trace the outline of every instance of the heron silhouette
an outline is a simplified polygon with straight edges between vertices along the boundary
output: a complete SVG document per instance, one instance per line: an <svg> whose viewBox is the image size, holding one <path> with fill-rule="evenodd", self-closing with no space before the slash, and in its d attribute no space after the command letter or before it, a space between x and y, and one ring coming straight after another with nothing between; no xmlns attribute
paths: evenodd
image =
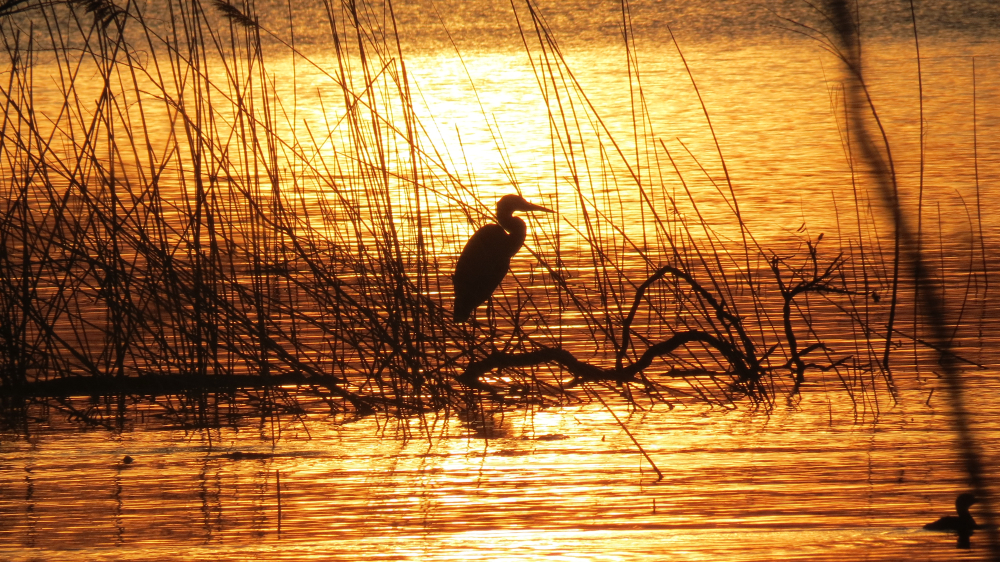
<svg viewBox="0 0 1000 562"><path fill-rule="evenodd" d="M452 277L455 293L454 316L456 322L464 322L476 308L489 299L507 273L511 259L522 247L526 234L526 224L520 219L513 216L514 211L529 212L534 211L555 212L547 208L530 203L520 196L512 194L503 196L496 205L497 223L487 224L476 231L466 244L457 262L455 272Z"/></svg>

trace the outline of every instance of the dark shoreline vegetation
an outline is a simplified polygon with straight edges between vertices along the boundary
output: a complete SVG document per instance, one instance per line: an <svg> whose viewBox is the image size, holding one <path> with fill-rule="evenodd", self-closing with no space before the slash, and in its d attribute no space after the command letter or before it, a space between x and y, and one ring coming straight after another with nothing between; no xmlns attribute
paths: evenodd
<svg viewBox="0 0 1000 562"><path fill-rule="evenodd" d="M545 222L530 225L528 243L515 260L525 266L469 325L452 322L450 273L458 250L443 251L441 223L462 218L477 226L489 221L496 195L479 196L474 181L454 169L463 147L444 153L427 141L416 112L391 5L324 2L335 64L322 67L242 4L167 2L155 23L132 3L101 0L54 2L28 0L0 6L7 70L1 75L3 212L0 232L0 400L5 425L16 429L54 410L82 423L121 428L139 403L156 405L167 418L201 428L248 416L282 416L324 411L341 421L373 415L390 419L590 400L600 386L617 393L634 407L691 400L730 409L739 403L768 408L820 375L837 380L860 412L876 412L894 396L893 365L940 354L944 363L967 362L952 352L943 309L913 303L937 303L943 290L921 256L919 223L910 241L898 205L891 155L865 89L851 20L830 18L830 32L788 22L842 59L846 78L838 99L846 155L856 172L854 216L843 221L856 237L846 246L804 233L780 249L763 247L746 226L719 146L717 194L726 200L741 238L722 237L703 216L665 141L645 133L641 89L631 93L636 139L646 152L630 156L610 138L532 2L511 6L550 113L553 167L566 171L568 197L548 202L577 235L574 240L550 233ZM322 74L339 99L321 99L325 122L306 122L282 86L296 76L276 76L268 64L279 55ZM640 241L629 234L605 182L637 193L649 222ZM623 37L631 61L635 47L623 2ZM970 262L969 277L987 277L985 250L982 265ZM873 217L870 207L895 209L894 217ZM510 192L521 189L512 172Z"/></svg>

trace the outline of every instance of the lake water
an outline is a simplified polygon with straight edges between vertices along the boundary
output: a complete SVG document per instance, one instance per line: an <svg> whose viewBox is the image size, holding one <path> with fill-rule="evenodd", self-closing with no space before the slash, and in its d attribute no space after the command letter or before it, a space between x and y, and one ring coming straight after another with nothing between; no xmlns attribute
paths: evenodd
<svg viewBox="0 0 1000 562"><path fill-rule="evenodd" d="M160 408L131 404L124 428L83 428L58 408L32 407L27 423L0 436L0 560L304 560L988 560L986 532L974 535L971 549L956 549L955 536L923 531L920 526L952 511L955 495L969 488L943 371L925 351L917 372L909 342L895 352L896 400L878 377L854 383L852 396L833 372L811 372L798 396L780 392L773 407L743 401L710 407L682 383L660 404L638 397L636 409L608 389L597 390L608 407L578 388L561 405L509 407L478 420L475 408L397 421L380 416L348 421L303 398L305 414L240 420L205 430L160 419ZM534 36L526 6L495 1L425 1L393 6L422 140L429 253L437 256L427 292L450 308L446 277L463 242L515 182L529 199L560 210L557 218L537 216L502 292L512 303L534 290L542 312L561 315L531 337L565 346L604 366L613 363L608 348L536 268L539 259L552 264L581 296L603 291L589 252L598 239L635 286L649 273L643 255L658 264L672 260L652 211L669 211L668 196L680 201L677 213L700 217L728 244L743 236L730 206L735 197L746 225L762 246L784 251L823 233L864 267L860 246L891 249L888 221L876 195L857 196L845 149L839 62L782 16L816 27L823 23L805 4L791 0L756 4L637 2L630 6L633 74L621 35L622 4L612 2L546 2L537 4L565 56L563 67L517 33L517 20ZM923 78L919 86L909 6L894 1L861 5L866 78L892 148L907 217L914 218L920 189L920 95L924 93L923 227L935 266L947 282L957 350L986 368L963 371L971 432L991 486L1000 454L998 303L994 286L1000 230L995 183L1000 166L1000 6L987 0L962 3L916 2ZM282 145L282 178L296 177L304 200L335 200L336 214L368 204L366 192L332 194L325 173L347 184L371 171L355 160L321 174L301 161L335 157L357 139L328 124L344 117L344 107L322 2L291 8L295 45L308 59L274 55L266 70L282 109L271 114L299 139L322 139L301 153ZM287 6L258 5L261 25L290 43ZM369 242L381 216L363 236L312 217L310 224L344 246ZM145 124L167 163L178 122L166 118ZM826 339L850 350L858 335L824 316L816 322ZM58 88L37 90L38 114L59 114ZM692 78L709 114L732 184L730 193ZM184 172L165 165L164 188L182 198ZM402 176L414 156L396 148L385 167ZM381 5L362 4L362 16L392 26ZM678 327L643 317L653 341ZM100 83L82 78L76 86L86 99L98 99ZM152 26L170 19L164 4L148 6ZM33 72L55 85L58 73L43 60ZM469 220L454 202L483 213ZM672 28L691 75L666 31ZM588 232L594 213L608 219ZM283 52L265 33L269 52ZM625 427L650 457L644 459Z"/></svg>
<svg viewBox="0 0 1000 562"><path fill-rule="evenodd" d="M920 526L948 512L965 481L947 406L935 392L929 407L921 401L941 382L929 377L877 419L857 419L833 380L807 386L802 398L769 414L748 408L726 411L691 404L629 412L621 401L608 397L609 406L635 435L665 477L660 481L609 412L597 402L535 411L509 411L504 418L470 422L457 418L432 420L431 440L414 423L414 437L400 440L398 427L379 428L369 420L340 426L320 417L243 425L238 429L187 431L165 428L150 420L122 432L72 429L55 419L26 438L3 442L0 475L0 558L7 560L151 559L276 560L777 560L986 560L985 537L973 535L971 550L956 550L954 536L921 530ZM971 394L975 434L992 478L1000 448L994 370L976 377L994 379Z"/></svg>

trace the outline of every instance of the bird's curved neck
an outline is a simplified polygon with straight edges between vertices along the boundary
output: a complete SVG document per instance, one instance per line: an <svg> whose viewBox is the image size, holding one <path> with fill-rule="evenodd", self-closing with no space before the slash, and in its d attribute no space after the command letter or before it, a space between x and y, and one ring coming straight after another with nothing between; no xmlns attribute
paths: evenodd
<svg viewBox="0 0 1000 562"><path fill-rule="evenodd" d="M498 216L498 222L509 234L509 245L511 253L516 253L518 249L522 246L526 236L526 225L522 220L509 214Z"/></svg>

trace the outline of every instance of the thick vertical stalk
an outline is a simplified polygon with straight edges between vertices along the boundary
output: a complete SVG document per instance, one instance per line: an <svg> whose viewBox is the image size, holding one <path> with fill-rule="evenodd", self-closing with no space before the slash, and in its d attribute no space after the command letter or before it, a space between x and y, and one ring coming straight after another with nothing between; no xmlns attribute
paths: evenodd
<svg viewBox="0 0 1000 562"><path fill-rule="evenodd" d="M895 247L892 308L887 329L887 340L892 338L901 253L905 253L920 299L919 303L926 317L931 333L931 339L940 351L940 363L944 369L954 425L958 438L957 446L963 460L969 483L983 503L989 544L993 559L1000 560L1000 533L994 523L994 511L977 444L971 428L970 413L965 409L964 387L955 357L951 352L952 344L945 305L928 273L929 269L903 216L887 138L865 84L861 73L860 39L854 19L846 0L827 0L841 45L838 51L847 68L851 85L847 101L862 154L871 169L883 202L892 219L895 230ZM870 114L877 128L885 155L884 160L870 133L865 114ZM889 345L887 341L884 357L884 367L888 369Z"/></svg>

